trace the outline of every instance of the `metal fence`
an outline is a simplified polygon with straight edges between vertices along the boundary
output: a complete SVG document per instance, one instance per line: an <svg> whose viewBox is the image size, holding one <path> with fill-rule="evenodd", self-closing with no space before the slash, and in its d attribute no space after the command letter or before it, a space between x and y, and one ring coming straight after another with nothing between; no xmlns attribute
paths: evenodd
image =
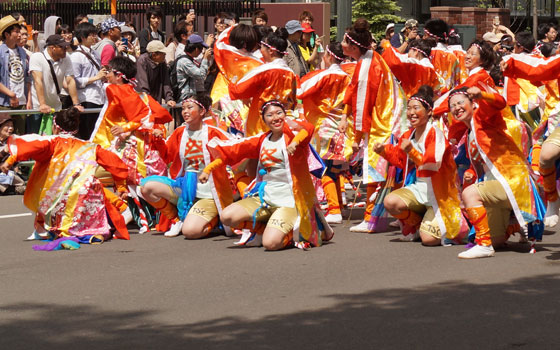
<svg viewBox="0 0 560 350"><path fill-rule="evenodd" d="M158 5L162 8L165 18L162 24L162 31L172 32L172 28L167 28L173 23L176 16L188 13L189 9L194 9L198 17L197 21L204 21L203 28L209 28L208 24L209 18L220 12L231 12L236 14L240 17L250 17L260 6L260 0L202 0L198 1L187 0L152 1L148 0L117 0L117 13L116 18L121 21L131 21L138 28L142 28L148 24L145 15L146 8L153 5ZM107 15L111 13L110 0L0 0L0 14L5 15L15 12L19 12L26 18L26 22L39 30L43 30L43 22L48 16L55 15L62 18L62 22L73 27L73 20L78 14L97 15Z"/></svg>

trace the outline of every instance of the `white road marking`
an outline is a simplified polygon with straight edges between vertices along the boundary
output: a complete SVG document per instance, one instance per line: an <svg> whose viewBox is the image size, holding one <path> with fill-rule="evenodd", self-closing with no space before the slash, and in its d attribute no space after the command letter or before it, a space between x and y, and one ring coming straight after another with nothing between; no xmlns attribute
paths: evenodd
<svg viewBox="0 0 560 350"><path fill-rule="evenodd" d="M33 214L31 213L22 213L20 214L2 215L0 215L0 219L13 218L17 217L30 216Z"/></svg>

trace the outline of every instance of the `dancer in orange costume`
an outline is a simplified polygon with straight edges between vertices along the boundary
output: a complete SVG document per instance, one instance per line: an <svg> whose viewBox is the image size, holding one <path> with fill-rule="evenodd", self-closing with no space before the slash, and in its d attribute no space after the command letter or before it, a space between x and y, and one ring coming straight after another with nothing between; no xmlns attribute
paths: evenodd
<svg viewBox="0 0 560 350"><path fill-rule="evenodd" d="M274 100L264 104L262 108L262 118L270 131L241 140L221 141L215 139L209 142L208 147L217 159L201 174L201 181L205 180L210 170L223 164L235 164L246 159L258 159L258 175L253 188L256 196L248 197L225 208L222 217L223 223L231 227L238 227L245 222L252 223L246 226L256 235L262 236L262 243L266 250L277 250L285 248L293 241L297 247L318 246L332 238L333 232L326 222L317 202L307 163L308 149L313 132L313 125L304 121L288 121L283 105L280 101Z"/></svg>
<svg viewBox="0 0 560 350"><path fill-rule="evenodd" d="M347 162L352 153L351 143L353 138L352 129L347 128L346 106L343 102L345 92L351 78L339 67L344 59L341 43L334 42L327 47L323 62L327 69L315 71L304 76L301 82L301 86L298 90L298 98L302 100L306 120L315 126L315 144L320 157L327 163L327 170L321 179L324 192L329 206L327 212L326 220L330 223L342 223L340 196L340 189L339 176L343 166Z"/></svg>
<svg viewBox="0 0 560 350"><path fill-rule="evenodd" d="M208 181L202 182L196 180L211 160L206 145L212 139L229 140L229 136L219 128L208 125L203 121L212 103L211 99L203 94L183 101L183 108L182 115L186 124L176 129L166 142L159 137L155 145L164 160L170 164L170 178L161 176L151 176L142 180L142 195L152 205L163 213L172 223L170 230L165 233L165 237L173 237L178 235L182 232L186 238L191 239L203 238L216 226L223 209L234 200L225 166L219 166L212 170ZM229 227L225 227L226 233L231 233Z"/></svg>
<svg viewBox="0 0 560 350"><path fill-rule="evenodd" d="M431 58L432 63L437 73L444 81L443 89L440 93L448 92L461 83L461 76L460 63L457 57L448 47L447 44L449 32L449 28L447 23L440 19L429 19L424 26L424 39L431 39L436 41L437 45L432 49Z"/></svg>
<svg viewBox="0 0 560 350"><path fill-rule="evenodd" d="M465 205L469 221L474 225L476 233L475 246L470 249L459 254L459 258L469 259L494 256L493 244L498 246L507 239L505 231L501 240L491 238L486 207L508 209L512 210L518 223L522 227L536 219L536 204L529 172L529 166L524 155L517 146L515 142L507 133L507 127L502 115L502 110L506 105L505 99L496 92L483 92L477 87L456 89L450 93L449 102L450 111L457 122L467 125L468 141L468 153L473 169L482 169L485 177L483 181L467 187L462 191L462 198ZM481 173L474 174L469 175L476 178L482 177Z"/></svg>
<svg viewBox="0 0 560 350"><path fill-rule="evenodd" d="M295 108L296 100L296 96L297 79L294 73L287 65L283 59L287 46L286 38L278 30L271 34L261 42L261 51L263 58L264 64L253 69L246 73L241 79L234 83L230 83L229 88L230 97L234 100L239 99L247 100L252 99L249 109L248 116L245 125L245 136L248 137L256 135L266 130L266 126L260 117L259 108L265 102L274 98L279 100L284 104L286 109L291 110Z"/></svg>
<svg viewBox="0 0 560 350"><path fill-rule="evenodd" d="M556 125L554 130L543 143L539 158L539 171L543 179L544 192L547 203L547 211L545 217L545 225L549 227L555 227L559 220L560 201L557 188L556 180L557 176L556 171L556 163L560 156L560 128ZM556 55L548 59L524 54L513 54L506 57L501 65L504 75L511 78L520 78L535 81L545 81L560 76L560 56ZM560 84L560 78L557 83Z"/></svg>
<svg viewBox="0 0 560 350"><path fill-rule="evenodd" d="M53 136L43 137L35 135L11 136L7 146L11 156L0 167L4 173L16 162L31 159L36 161L24 195L24 204L31 210L37 213L36 220L36 231L41 232L49 231L56 238L73 236L89 238L89 242L101 242L112 237L107 215L108 214L116 229L115 238L129 239L129 235L122 217L117 209L108 201L101 182L93 175L98 164L106 169L113 176L120 199L128 195L126 185L127 167L116 155L95 144L78 139L73 136L77 133L79 125L79 110L72 108L55 113L53 120Z"/></svg>
<svg viewBox="0 0 560 350"><path fill-rule="evenodd" d="M350 30L346 32L342 43L344 54L357 60L357 64L349 86L346 91L344 102L351 107L353 119L354 137L353 146L354 152L358 152L362 148L364 153L363 162L363 173L364 181L367 185L367 202L364 220L358 225L351 227L351 232L370 232L369 223L374 205L372 196L379 183L386 181L387 171L387 161L373 151L373 144L387 142L393 134L400 136L401 130L406 130L407 126L406 115L404 111L405 94L390 69L381 56L371 49L372 40L368 22L363 18L357 20Z"/></svg>
<svg viewBox="0 0 560 350"><path fill-rule="evenodd" d="M384 200L384 204L389 213L403 222L403 235L414 234L418 232L423 244L431 246L440 244L445 237L451 240L458 238L462 217L460 206L459 195L456 185L457 171L454 160L451 146L445 138L443 131L438 128L432 118L433 90L428 86L422 86L419 91L409 99L407 107L407 115L412 128L403 135L396 146L377 144L375 150L393 164L405 170L405 175L413 166L417 168L417 182L391 192Z"/></svg>

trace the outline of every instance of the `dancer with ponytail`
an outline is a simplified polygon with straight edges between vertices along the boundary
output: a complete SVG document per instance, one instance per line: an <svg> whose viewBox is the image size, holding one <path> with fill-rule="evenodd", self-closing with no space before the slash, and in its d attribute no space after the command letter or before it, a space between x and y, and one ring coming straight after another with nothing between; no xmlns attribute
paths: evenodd
<svg viewBox="0 0 560 350"><path fill-rule="evenodd" d="M272 100L264 103L261 109L263 122L270 131L240 140L221 141L216 139L210 140L208 147L216 159L205 169L200 179L204 181L211 170L219 166L236 164L245 159L258 159L258 174L247 197L225 208L221 217L225 225L242 229L248 229L256 236L261 237L263 246L268 250L280 250L293 244L301 248L312 246L320 246L323 242L331 239L334 233L325 220L318 205L307 162L308 149L313 133L313 125L305 121L292 121L286 118L284 106L279 100ZM250 240L257 239L253 236Z"/></svg>
<svg viewBox="0 0 560 350"><path fill-rule="evenodd" d="M24 195L24 204L36 214L35 226L36 232L48 232L52 238L77 237L80 243L100 243L112 237L108 216L116 228L115 237L129 240L128 231L120 213L110 202L105 195L103 186L94 175L98 164L107 170L113 177L117 193L120 198L126 198L128 194L126 185L127 167L115 154L97 145L79 139L74 136L78 132L80 111L75 108L55 112L53 120L53 137L41 137L36 135L10 136L7 147L11 156L0 166L1 171L6 172L15 162L32 159L36 161Z"/></svg>
<svg viewBox="0 0 560 350"><path fill-rule="evenodd" d="M356 21L351 29L345 33L342 45L345 55L353 58L358 62L345 95L344 102L351 107L353 118L354 135L353 148L354 152L358 152L362 146L363 152L363 175L364 181L367 185L366 211L364 217L364 221L349 230L353 232L371 232L370 226L371 214L375 204L373 199L375 191L381 183L386 181L387 173L387 161L373 151L374 143L384 143L389 142L392 134L400 136L401 130L406 130L406 117L404 110L405 94L388 66L379 54L370 49L372 40L368 22L362 18Z"/></svg>
<svg viewBox="0 0 560 350"><path fill-rule="evenodd" d="M422 243L429 246L440 245L444 238L460 242L459 232L461 227L462 216L460 206L459 195L456 184L457 171L451 146L446 139L443 133L432 119L433 91L430 86L424 85L409 99L406 113L412 127L401 137L397 146L378 144L374 145L375 151L392 163L405 171L404 178L416 167L417 180L413 183L392 192L384 199L384 205L388 212L403 223L403 235L419 233Z"/></svg>
<svg viewBox="0 0 560 350"><path fill-rule="evenodd" d="M442 94L451 90L461 83L461 74L460 63L457 57L447 46L449 31L449 27L447 23L441 19L429 19L424 26L424 35L423 39L428 39L435 40L437 44L432 50L431 59L433 65L436 71L443 79L445 83L440 94Z"/></svg>
<svg viewBox="0 0 560 350"><path fill-rule="evenodd" d="M341 44L336 41L327 46L323 61L326 69L313 72L304 76L301 82L301 86L298 90L298 99L302 100L306 120L315 126L315 143L317 151L328 167L321 180L324 192L327 199L328 207L326 219L328 223L342 223L341 208L341 192L340 175L352 154L351 143L353 139L353 133L352 128L348 128L347 115L347 108L343 101L345 92L351 77L341 69L340 65L344 60L344 55Z"/></svg>
<svg viewBox="0 0 560 350"><path fill-rule="evenodd" d="M471 163L471 171L465 174L465 180L477 179L484 175L484 180L464 188L462 195L468 218L476 230L475 246L459 254L459 258L469 259L494 256L494 246L499 246L509 239L506 233L507 222L502 227L500 232L491 232L489 222L493 219L487 216L487 208L508 210L512 210L518 223L522 228L537 218L534 188L529 175L529 167L525 157L513 140L507 133L507 127L501 113L506 105L505 99L496 92L483 92L477 87L454 89L449 95L449 107L454 119L467 127L468 143L468 153Z"/></svg>
<svg viewBox="0 0 560 350"><path fill-rule="evenodd" d="M212 104L212 100L206 95L198 95L184 100L182 104L182 115L186 124L177 128L167 140L163 140L161 132L155 131L155 145L164 160L170 164L170 177L158 176L150 176L141 181L142 187L141 191L144 198L172 222L170 230L165 233L165 237L175 237L181 233L188 239L196 239L206 237L212 229L218 226L219 217L226 206L232 203L233 197L230 184L225 166L217 166L208 171L206 181L202 182L198 180L206 166L210 164L211 158L206 146L209 141L215 138L222 140L230 140L228 134L216 127L206 124L203 120L206 116ZM224 227L226 234L230 233L229 227Z"/></svg>

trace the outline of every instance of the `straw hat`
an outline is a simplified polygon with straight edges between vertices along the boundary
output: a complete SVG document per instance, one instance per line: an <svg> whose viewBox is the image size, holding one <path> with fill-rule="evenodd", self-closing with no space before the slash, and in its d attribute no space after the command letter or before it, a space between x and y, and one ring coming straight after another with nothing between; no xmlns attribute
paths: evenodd
<svg viewBox="0 0 560 350"><path fill-rule="evenodd" d="M10 26L15 24L19 24L19 23L15 18L10 15L6 16L5 16L0 19L0 37L6 29Z"/></svg>

